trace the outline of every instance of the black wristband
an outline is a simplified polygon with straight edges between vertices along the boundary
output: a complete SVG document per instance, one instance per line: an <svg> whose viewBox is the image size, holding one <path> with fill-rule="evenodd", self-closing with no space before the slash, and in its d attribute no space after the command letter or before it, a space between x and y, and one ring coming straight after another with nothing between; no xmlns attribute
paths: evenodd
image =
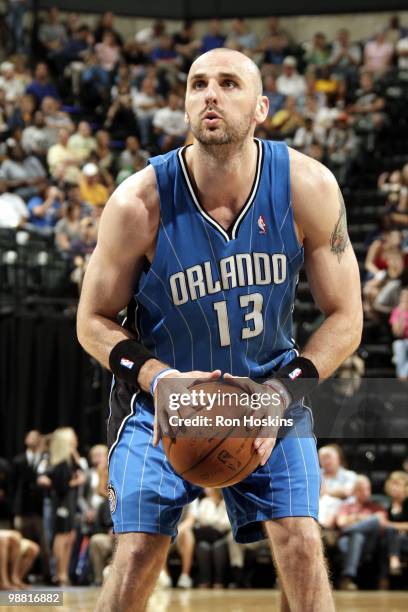
<svg viewBox="0 0 408 612"><path fill-rule="evenodd" d="M312 361L304 357L299 356L295 358L285 366L281 368L274 374L274 378L278 378L286 388L292 399L293 404L312 392L319 385L319 373Z"/></svg>
<svg viewBox="0 0 408 612"><path fill-rule="evenodd" d="M140 369L147 360L156 358L145 346L133 339L125 339L116 344L111 351L109 358L109 365L112 372L116 378L136 387L138 386L137 380Z"/></svg>

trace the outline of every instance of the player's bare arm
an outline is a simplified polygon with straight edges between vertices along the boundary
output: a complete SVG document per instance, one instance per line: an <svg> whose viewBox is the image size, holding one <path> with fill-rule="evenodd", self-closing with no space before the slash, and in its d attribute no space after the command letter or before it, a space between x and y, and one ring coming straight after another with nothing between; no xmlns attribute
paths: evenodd
<svg viewBox="0 0 408 612"><path fill-rule="evenodd" d="M290 150L292 201L299 240L304 244L306 274L314 300L326 318L322 325L311 337L302 351L302 355L314 363L321 379L330 376L352 352L360 345L363 319L359 271L357 261L347 233L346 210L344 200L335 178L327 168L318 162L294 150Z"/></svg>
<svg viewBox="0 0 408 612"><path fill-rule="evenodd" d="M78 311L77 328L78 338L84 349L99 361L104 367L109 367L109 356L113 346L120 341L131 337L130 333L119 325L117 321L118 313L126 307L132 296L145 259L152 259L154 252L154 243L159 221L159 206L156 188L156 181L153 169L148 167L125 181L116 190L109 200L101 218L97 245L90 259L85 276Z"/></svg>
<svg viewBox="0 0 408 612"><path fill-rule="evenodd" d="M151 167L147 167L121 184L108 201L100 222L97 246L89 262L83 284L78 312L77 326L78 338L83 348L103 365L109 369L109 359L112 349L123 340L132 338L131 333L119 325L117 319L118 313L127 306L133 294L145 260L152 261L155 253L155 242L158 229L160 211L155 174ZM141 366L136 382L144 391L149 392L153 378L169 366L158 360L153 358L148 360ZM186 389L182 379L217 377L221 374L219 370L209 373L197 371L182 374L172 370L169 375L180 380L172 382L172 392L183 393ZM156 406L155 437L155 445L159 440L162 433L173 437L176 433L169 426L165 406Z"/></svg>

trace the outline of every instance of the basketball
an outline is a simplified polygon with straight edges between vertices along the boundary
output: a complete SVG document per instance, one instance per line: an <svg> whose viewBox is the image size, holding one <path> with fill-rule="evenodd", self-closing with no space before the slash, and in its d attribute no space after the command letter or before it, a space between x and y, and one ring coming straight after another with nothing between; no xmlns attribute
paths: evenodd
<svg viewBox="0 0 408 612"><path fill-rule="evenodd" d="M191 406L184 409L183 418L202 417L211 419L212 425L191 427L187 434L178 436L174 442L168 437L163 437L163 445L167 458L177 473L185 479L196 485L204 487L226 487L236 484L251 474L259 466L260 458L254 448L253 443L259 429L246 430L241 424L237 423L237 418L243 416L245 410L239 402L239 398L246 393L237 386L221 382L202 382L191 387L190 391L203 391L207 394L215 394L219 397L224 394L232 399L226 406L216 401L209 412L205 406L195 408ZM223 426L216 424L217 417L223 417Z"/></svg>

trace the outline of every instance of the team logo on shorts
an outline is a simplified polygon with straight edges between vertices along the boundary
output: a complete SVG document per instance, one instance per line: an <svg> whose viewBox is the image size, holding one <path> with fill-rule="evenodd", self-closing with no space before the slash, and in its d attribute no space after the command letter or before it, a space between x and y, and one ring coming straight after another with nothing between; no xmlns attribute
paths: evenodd
<svg viewBox="0 0 408 612"><path fill-rule="evenodd" d="M115 490L113 486L114 485L108 484L107 490L108 492L108 496L109 506L111 514L115 512L117 504L117 498Z"/></svg>

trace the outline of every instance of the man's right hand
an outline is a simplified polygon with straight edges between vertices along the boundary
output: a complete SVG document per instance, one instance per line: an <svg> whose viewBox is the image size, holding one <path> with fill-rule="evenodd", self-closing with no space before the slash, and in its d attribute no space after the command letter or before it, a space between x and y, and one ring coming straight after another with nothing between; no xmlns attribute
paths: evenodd
<svg viewBox="0 0 408 612"><path fill-rule="evenodd" d="M168 436L175 440L178 428L170 426L169 417L178 413L170 409L168 401L166 401L170 394L175 394L179 395L189 393L189 388L196 383L202 381L217 380L221 375L221 370L215 370L211 372L198 371L182 372L169 372L169 374L160 378L154 396L155 414L153 444L156 447L163 436ZM165 385L165 393L158 393L158 388Z"/></svg>

